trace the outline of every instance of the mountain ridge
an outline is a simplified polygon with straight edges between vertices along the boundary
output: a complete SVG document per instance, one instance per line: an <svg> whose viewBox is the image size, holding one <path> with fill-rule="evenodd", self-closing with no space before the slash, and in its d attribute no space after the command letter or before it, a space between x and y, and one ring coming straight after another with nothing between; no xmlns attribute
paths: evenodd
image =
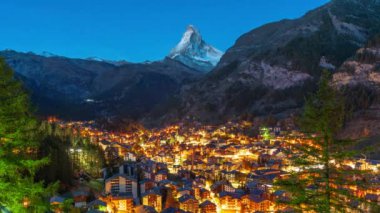
<svg viewBox="0 0 380 213"><path fill-rule="evenodd" d="M201 73L167 57L160 61L149 63L130 63L119 65L97 60L75 59L64 57L47 57L30 53L21 53L9 50L0 52L0 56L4 58L9 66L15 71L16 77L22 80L26 88L30 91L34 104L38 109L39 114L43 116L55 115L69 119L94 119L100 117L109 117L120 116L137 118L151 110L154 106L163 102L170 97L177 94L182 86L199 77ZM94 100L89 103L85 100Z"/></svg>

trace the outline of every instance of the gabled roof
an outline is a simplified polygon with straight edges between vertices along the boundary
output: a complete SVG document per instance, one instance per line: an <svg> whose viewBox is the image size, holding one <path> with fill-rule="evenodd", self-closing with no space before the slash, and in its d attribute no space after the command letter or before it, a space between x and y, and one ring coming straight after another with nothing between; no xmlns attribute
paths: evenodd
<svg viewBox="0 0 380 213"><path fill-rule="evenodd" d="M157 212L154 208L150 206L145 205L143 206L142 207L144 211L144 212L149 213L157 213Z"/></svg>
<svg viewBox="0 0 380 213"><path fill-rule="evenodd" d="M144 180L139 181L140 184L144 184L145 183L150 182L154 183L154 181L150 179L146 178L142 179Z"/></svg>
<svg viewBox="0 0 380 213"><path fill-rule="evenodd" d="M207 200L202 203L200 205L201 208L209 205L212 205L217 206L215 204L208 200Z"/></svg>
<svg viewBox="0 0 380 213"><path fill-rule="evenodd" d="M89 203L88 205L89 207L96 206L107 206L107 203L98 199L96 200L95 200Z"/></svg>
<svg viewBox="0 0 380 213"><path fill-rule="evenodd" d="M111 180L119 177L123 177L123 178L133 181L137 181L136 179L128 176L124 174L116 174L106 179L105 182L107 182Z"/></svg>
<svg viewBox="0 0 380 213"><path fill-rule="evenodd" d="M178 189L179 192L184 191L190 191L193 189L189 187L182 187Z"/></svg>
<svg viewBox="0 0 380 213"><path fill-rule="evenodd" d="M182 203L192 199L192 200L196 200L194 196L186 194L182 196L177 200L181 203Z"/></svg>
<svg viewBox="0 0 380 213"><path fill-rule="evenodd" d="M224 197L229 196L235 199L240 199L241 195L236 193L224 192L220 192L219 195L220 198Z"/></svg>
<svg viewBox="0 0 380 213"><path fill-rule="evenodd" d="M188 213L180 209L171 207L166 209L165 209L160 213Z"/></svg>
<svg viewBox="0 0 380 213"><path fill-rule="evenodd" d="M73 197L86 196L90 195L89 194L89 192L81 190L77 190L72 192Z"/></svg>
<svg viewBox="0 0 380 213"><path fill-rule="evenodd" d="M250 200L256 203L260 203L266 200L260 197L250 195L249 198Z"/></svg>
<svg viewBox="0 0 380 213"><path fill-rule="evenodd" d="M159 189L155 188L155 189L147 191L147 192L141 194L141 197L144 197L148 195L156 195L161 196L161 192L160 194Z"/></svg>
<svg viewBox="0 0 380 213"><path fill-rule="evenodd" d="M167 175L169 173L165 170L161 170L157 172L156 175L161 174Z"/></svg>
<svg viewBox="0 0 380 213"><path fill-rule="evenodd" d="M63 203L65 199L64 197L58 196L54 196L50 198L50 203Z"/></svg>

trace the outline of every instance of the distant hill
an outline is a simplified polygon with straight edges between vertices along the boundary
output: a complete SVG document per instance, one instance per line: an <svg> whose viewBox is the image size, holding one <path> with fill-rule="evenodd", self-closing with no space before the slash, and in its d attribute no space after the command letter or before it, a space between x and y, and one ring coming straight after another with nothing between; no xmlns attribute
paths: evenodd
<svg viewBox="0 0 380 213"><path fill-rule="evenodd" d="M22 53L8 50L0 52L0 56L14 69L18 78L22 80L32 95L32 99L40 115L57 115L62 118L79 120L84 119L92 119L104 117L123 117L137 119L158 105L166 101L177 94L182 86L200 77L201 73L169 58L157 62L136 64L132 63L111 63L106 61L96 60L71 59L66 57L37 55L32 53Z"/></svg>

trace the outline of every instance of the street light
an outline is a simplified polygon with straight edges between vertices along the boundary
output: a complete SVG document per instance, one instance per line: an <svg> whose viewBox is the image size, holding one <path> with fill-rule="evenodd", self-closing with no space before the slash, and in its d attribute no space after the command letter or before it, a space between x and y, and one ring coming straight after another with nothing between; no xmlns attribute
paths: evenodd
<svg viewBox="0 0 380 213"><path fill-rule="evenodd" d="M24 208L29 208L30 204L30 200L29 199L25 197L23 200L23 204Z"/></svg>

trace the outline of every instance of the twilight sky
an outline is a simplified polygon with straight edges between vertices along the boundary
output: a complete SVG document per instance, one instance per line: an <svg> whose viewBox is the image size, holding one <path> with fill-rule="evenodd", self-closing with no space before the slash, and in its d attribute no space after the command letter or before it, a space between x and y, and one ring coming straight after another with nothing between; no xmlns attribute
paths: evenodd
<svg viewBox="0 0 380 213"><path fill-rule="evenodd" d="M164 58L180 39L188 24L192 24L198 28L206 42L224 51L230 47L240 35L266 23L286 18L295 18L301 16L306 12L328 2L328 0L1 0L0 7L0 49L13 49L19 51L40 53L45 51L64 56L78 58L97 57L116 60L123 59L133 62L138 62L148 60L158 60Z"/></svg>

